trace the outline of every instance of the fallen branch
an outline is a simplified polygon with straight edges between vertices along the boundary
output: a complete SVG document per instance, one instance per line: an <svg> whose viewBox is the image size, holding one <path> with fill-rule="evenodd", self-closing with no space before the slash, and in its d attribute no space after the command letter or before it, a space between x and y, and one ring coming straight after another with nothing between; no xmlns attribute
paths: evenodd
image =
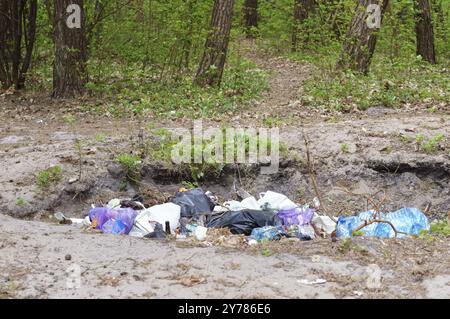
<svg viewBox="0 0 450 319"><path fill-rule="evenodd" d="M318 187L315 175L315 171L313 162L312 162L309 148L309 144L308 139L306 133L304 129L302 129L302 133L305 145L306 150L307 162L309 173L309 174L313 187L315 193L325 214L335 222L337 222L337 221L334 217L329 214L325 206L320 193Z"/></svg>
<svg viewBox="0 0 450 319"><path fill-rule="evenodd" d="M410 235L408 233L397 231L393 224L389 221L383 220L374 219L369 221L366 220L363 225L357 227L356 229L352 230L352 234L353 234L359 231L365 227L371 224L376 223L385 223L391 226L391 227L395 233L395 237L397 237L398 234Z"/></svg>

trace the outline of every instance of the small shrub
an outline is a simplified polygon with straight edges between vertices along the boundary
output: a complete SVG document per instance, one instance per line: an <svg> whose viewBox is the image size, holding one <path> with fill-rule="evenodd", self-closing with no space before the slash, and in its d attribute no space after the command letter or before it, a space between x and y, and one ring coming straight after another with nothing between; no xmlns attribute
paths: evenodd
<svg viewBox="0 0 450 319"><path fill-rule="evenodd" d="M62 176L62 170L60 166L54 166L40 172L36 175L36 182L39 188L44 189L50 187L50 185L56 183L61 180Z"/></svg>

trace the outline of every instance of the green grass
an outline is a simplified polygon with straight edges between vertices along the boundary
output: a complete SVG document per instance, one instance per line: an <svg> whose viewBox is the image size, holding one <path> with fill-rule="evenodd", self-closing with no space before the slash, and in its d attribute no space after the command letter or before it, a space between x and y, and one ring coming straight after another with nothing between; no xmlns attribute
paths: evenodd
<svg viewBox="0 0 450 319"><path fill-rule="evenodd" d="M400 108L408 104L419 105L429 105L434 107L434 112L438 111L435 105L447 102L450 98L450 85L448 68L445 64L431 65L413 57L405 58L392 61L382 56L377 56L372 63L370 71L367 75L356 74L350 71L338 71L333 68L331 61L329 69L322 65L312 78L306 81L301 99L303 103L316 107L320 107L336 111L349 111L357 109L364 110L370 107L380 106L394 108Z"/></svg>
<svg viewBox="0 0 450 319"><path fill-rule="evenodd" d="M242 59L237 66L236 62L227 64L220 87L201 87L193 84L193 74L185 74L175 78L161 79L153 78L152 74L142 71L142 66L138 64L130 64L126 65L111 63L110 67L102 66L101 76L93 78L87 86L93 95L104 98L107 102L99 106L86 105L86 111L102 113L106 111L114 116L122 117L126 114L150 114L160 117L178 118L187 117L192 119L196 118L220 116L237 112L251 105L255 99L259 99L261 93L268 88L267 75L252 62Z"/></svg>
<svg viewBox="0 0 450 319"><path fill-rule="evenodd" d="M39 188L44 189L49 188L51 185L56 183L60 181L62 177L62 170L60 166L54 166L42 171L41 171L36 174L36 182Z"/></svg>
<svg viewBox="0 0 450 319"><path fill-rule="evenodd" d="M440 142L444 139L444 135L440 133L434 136L429 140L421 145L421 148L425 153L430 154L436 152L438 148Z"/></svg>

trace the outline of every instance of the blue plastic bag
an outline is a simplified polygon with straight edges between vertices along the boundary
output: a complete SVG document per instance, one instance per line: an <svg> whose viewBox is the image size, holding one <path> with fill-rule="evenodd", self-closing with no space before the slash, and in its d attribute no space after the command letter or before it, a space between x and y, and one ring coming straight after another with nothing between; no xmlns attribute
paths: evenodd
<svg viewBox="0 0 450 319"><path fill-rule="evenodd" d="M411 235L419 235L421 230L425 230L429 231L430 227L427 217L417 208L404 208L395 212L389 213L379 213L377 219L388 221L392 223L396 230ZM336 237L351 237L354 230L366 222L374 219L373 216L376 211L370 210L372 211L362 212L358 216L344 217L339 217L337 222L336 233ZM372 237L395 238L395 232L389 224L376 222L364 227L360 230L364 236ZM398 239L406 236L403 234L398 234Z"/></svg>
<svg viewBox="0 0 450 319"><path fill-rule="evenodd" d="M258 228L254 228L251 233L251 237L258 241L259 241L268 240L266 241L280 240L282 237L287 235L285 231L283 226L263 226L265 227Z"/></svg>

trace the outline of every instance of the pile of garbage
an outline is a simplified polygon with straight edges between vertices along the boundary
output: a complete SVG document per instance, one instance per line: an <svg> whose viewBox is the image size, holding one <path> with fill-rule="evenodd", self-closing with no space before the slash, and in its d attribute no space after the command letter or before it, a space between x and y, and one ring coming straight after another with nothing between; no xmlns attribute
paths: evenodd
<svg viewBox="0 0 450 319"><path fill-rule="evenodd" d="M241 201L232 200L219 204L219 199L210 192L204 192L200 187L190 190L180 189L168 203L146 207L139 200L139 196L129 200L112 199L106 206L93 207L84 219L67 218L61 213L54 214L58 220L93 228L105 233L118 234L144 238L165 239L169 236L179 239L193 237L200 241L204 241L208 233L216 229L228 229L231 234L246 236L247 244L254 244L258 242L279 240L284 237L293 237L303 240L312 240L318 237L351 237L356 229L362 236L391 237L402 237L408 235L417 235L423 230L429 231L430 226L426 217L420 210L413 208L405 208L393 213L380 213L373 211L364 212L356 216L334 218L316 213L320 208L320 203L316 198L313 205L300 205L292 201L285 195L271 191L259 194L259 200L249 194Z"/></svg>

